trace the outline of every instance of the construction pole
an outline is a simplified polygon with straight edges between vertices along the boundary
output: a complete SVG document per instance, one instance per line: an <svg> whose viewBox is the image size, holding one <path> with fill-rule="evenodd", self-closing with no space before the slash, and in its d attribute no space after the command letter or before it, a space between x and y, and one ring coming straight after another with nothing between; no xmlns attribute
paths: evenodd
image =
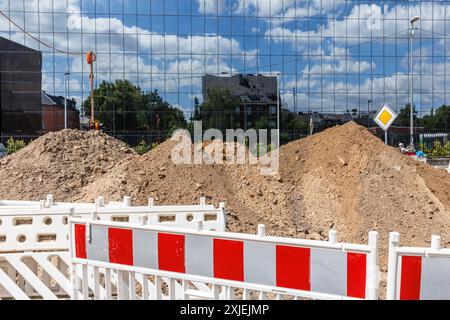
<svg viewBox="0 0 450 320"><path fill-rule="evenodd" d="M69 78L70 74L71 73L67 72L63 75L65 76L64 80L65 88L65 94L64 115L64 129L67 129L68 127L67 114L67 103L69 87Z"/></svg>
<svg viewBox="0 0 450 320"><path fill-rule="evenodd" d="M413 81L414 73L413 66L414 68L413 59L413 41L415 32L414 23L420 20L418 19L421 19L417 16L410 20L411 25L410 34L410 49L409 47L410 55L410 85L409 83L410 89L409 88L410 98L410 151L414 151L415 150L414 141L414 83Z"/></svg>
<svg viewBox="0 0 450 320"><path fill-rule="evenodd" d="M91 51L87 54L86 59L87 57L87 62L90 66L90 77L89 75L90 83L90 90L91 110L91 117L90 122L91 128L95 127L95 116L94 111L95 113L94 106L94 67L93 65L96 60L96 55Z"/></svg>

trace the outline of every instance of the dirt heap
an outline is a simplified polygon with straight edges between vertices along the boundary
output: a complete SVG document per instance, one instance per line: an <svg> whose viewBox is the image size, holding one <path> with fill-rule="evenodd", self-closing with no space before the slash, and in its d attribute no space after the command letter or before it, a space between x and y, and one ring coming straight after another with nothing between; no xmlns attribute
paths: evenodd
<svg viewBox="0 0 450 320"><path fill-rule="evenodd" d="M270 234L325 240L331 227L341 233L341 240L355 242L366 242L370 230L379 231L383 241L381 246L383 259L386 255L386 240L390 231L399 231L402 235L402 243L412 245L428 245L432 234L442 235L445 244L449 242L448 231L450 224L450 175L444 171L440 171L400 154L397 149L386 146L364 128L352 122L302 140L293 142L281 148L280 163L280 176L261 176L258 166L214 165L174 165L171 160L171 153L175 143L169 141L142 157L136 157L115 167L105 175L82 190L73 200L92 200L100 194L111 200L119 200L126 195L133 195L137 203L144 204L149 196L153 196L159 204L196 203L202 194L213 203L226 200L228 208L230 231L255 232L259 223L266 224Z"/></svg>
<svg viewBox="0 0 450 320"><path fill-rule="evenodd" d="M396 149L385 145L364 128L352 123L343 126L334 128L314 136L288 144L281 149L281 174L285 182L285 187L292 190L289 197L295 202L295 224L299 224L307 230L318 233L324 238L330 227L340 231L342 240L354 242L366 242L369 230L379 231L382 242L380 247L384 261L386 254L388 232L397 231L402 234L402 245L429 245L432 233L443 236L443 242L449 244L448 232L450 224L450 176L447 172L435 169L425 164L403 155Z"/></svg>
<svg viewBox="0 0 450 320"><path fill-rule="evenodd" d="M72 200L94 200L97 196L102 195L108 200L117 201L126 195L132 195L135 204L146 204L148 197L153 196L157 204L197 204L201 196L205 196L209 202L217 205L221 200L227 203L228 227L231 231L255 233L259 223L264 223L271 227L274 233L293 236L298 231L290 228L289 212L286 208L287 204L283 185L279 178L271 176L267 177L260 175L259 166L237 165L176 165L172 163L171 155L176 142L168 141L141 157L136 157L117 166L110 172L85 188ZM203 147L210 150L210 155L214 155L214 146L206 142Z"/></svg>
<svg viewBox="0 0 450 320"><path fill-rule="evenodd" d="M10 156L0 160L0 198L14 200L36 200L45 199L46 194L53 194L58 201L68 200L85 186L94 181L103 175L119 162L134 156L134 151L128 148L127 145L112 138L107 135L96 132L83 132L76 130L64 130L56 133L50 133L37 139L25 148Z"/></svg>
<svg viewBox="0 0 450 320"><path fill-rule="evenodd" d="M383 266L386 258L387 238L390 231L399 231L402 235L402 244L419 246L428 245L432 234L443 235L443 244L449 245L450 209L450 175L401 154L397 149L386 146L364 128L352 123L282 146L280 157L280 175L262 176L258 166L238 165L174 165L171 155L176 142L167 141L144 156L136 155L122 143L101 134L67 131L44 136L20 152L0 162L0 181L4 181L0 187L0 199L38 199L52 192L59 201L91 201L101 194L109 201L122 199L126 195L132 195L136 204L146 204L148 196L154 197L157 204L195 204L203 194L210 203L227 202L228 226L231 231L255 233L259 223L267 224L268 234L314 239L326 239L330 228L340 231L340 240L366 243L369 230L379 230L382 242L380 246Z"/></svg>

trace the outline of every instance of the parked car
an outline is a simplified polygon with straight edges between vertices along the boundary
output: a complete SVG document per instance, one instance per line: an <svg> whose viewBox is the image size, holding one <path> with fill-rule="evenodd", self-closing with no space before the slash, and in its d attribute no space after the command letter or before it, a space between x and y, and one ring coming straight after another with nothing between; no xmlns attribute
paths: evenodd
<svg viewBox="0 0 450 320"><path fill-rule="evenodd" d="M7 151L4 145L0 143L0 159L6 156L7 156Z"/></svg>

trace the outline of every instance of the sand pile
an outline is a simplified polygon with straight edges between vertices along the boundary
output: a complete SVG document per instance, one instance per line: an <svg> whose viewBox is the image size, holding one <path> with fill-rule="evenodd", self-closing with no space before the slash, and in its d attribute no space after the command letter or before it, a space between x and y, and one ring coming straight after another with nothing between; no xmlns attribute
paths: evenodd
<svg viewBox="0 0 450 320"><path fill-rule="evenodd" d="M172 151L176 143L171 141L167 141L146 155L132 159L117 166L107 174L82 190L73 200L94 200L97 196L102 195L108 200L120 200L126 195L132 195L135 204L146 204L148 197L153 196L157 204L197 204L201 195L205 196L209 202L217 205L221 201L225 201L227 205L228 217L228 226L231 231L248 232L256 232L258 223L264 223L271 227L274 233L292 236L297 235L297 230L290 228L289 210L286 210L287 204L283 185L277 177L266 177L261 175L258 166L230 165L174 165L171 159ZM205 147L213 153L214 148L206 142Z"/></svg>
<svg viewBox="0 0 450 320"><path fill-rule="evenodd" d="M41 137L22 150L10 156L0 160L0 198L15 200L37 200L44 199L47 194L53 194L58 201L68 200L79 192L81 188L91 183L106 173L119 162L133 156L135 151L128 149L127 145L99 132L83 132L75 130L65 130L55 133L51 133Z"/></svg>
<svg viewBox="0 0 450 320"><path fill-rule="evenodd" d="M386 259L387 237L389 232L398 230L402 235L402 244L413 245L429 245L432 233L441 235L445 244L450 244L448 234L450 223L450 175L444 171L438 170L400 154L398 150L387 146L363 128L353 123L331 129L309 138L291 143L281 149L281 174L285 182L285 187L292 190L289 196L295 203L297 222L307 230L319 233L323 238L331 227L341 232L341 240L366 242L368 231L375 230L380 232L381 240L382 260Z"/></svg>
<svg viewBox="0 0 450 320"><path fill-rule="evenodd" d="M200 196L206 196L209 203L227 202L228 226L231 231L255 232L259 223L267 224L268 234L315 239L326 239L330 228L340 231L341 240L352 242L366 242L369 230L379 231L383 241L380 246L383 263L386 257L387 237L392 230L402 233L402 243L409 245L428 245L432 234L443 235L443 245L449 245L450 209L450 175L402 155L394 148L388 147L362 127L351 123L281 147L279 176L261 176L258 166L216 165L174 165L170 157L176 142L168 141L144 156L136 155L122 143L101 134L67 131L44 136L22 151L0 162L0 181L4 181L0 187L0 199L39 199L52 192L58 201L91 201L101 194L109 201L122 199L126 195L132 195L136 204L146 204L148 196L154 197L157 204L197 204Z"/></svg>
<svg viewBox="0 0 450 320"><path fill-rule="evenodd" d="M328 231L332 228L340 232L342 240L354 242L366 242L369 230L379 231L382 236L383 260L386 255L386 240L389 232L397 231L402 234L403 244L428 245L432 234L443 235L443 242L448 244L450 239L447 235L450 224L450 174L437 170L400 154L397 149L388 147L362 127L350 122L344 126L334 128L309 138L291 143L281 148L281 171L279 176L262 176L257 166L215 165L174 165L171 160L171 153L175 143L169 141L142 157L136 157L115 167L105 175L82 190L73 200L92 200L100 194L111 200L119 200L126 195L133 195L137 203L145 204L148 196L153 196L159 204L196 203L201 195L207 196L208 201L216 204L220 201L227 201L230 231L255 232L259 223L266 224L270 234L316 239L327 239Z"/></svg>

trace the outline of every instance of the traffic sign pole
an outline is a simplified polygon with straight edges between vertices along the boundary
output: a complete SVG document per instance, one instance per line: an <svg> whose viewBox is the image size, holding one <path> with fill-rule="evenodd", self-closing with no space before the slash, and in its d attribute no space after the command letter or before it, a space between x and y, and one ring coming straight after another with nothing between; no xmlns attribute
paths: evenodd
<svg viewBox="0 0 450 320"><path fill-rule="evenodd" d="M385 104L378 112L374 119L374 120L385 133L385 144L388 145L388 131L391 125L394 123L398 116L390 107Z"/></svg>

